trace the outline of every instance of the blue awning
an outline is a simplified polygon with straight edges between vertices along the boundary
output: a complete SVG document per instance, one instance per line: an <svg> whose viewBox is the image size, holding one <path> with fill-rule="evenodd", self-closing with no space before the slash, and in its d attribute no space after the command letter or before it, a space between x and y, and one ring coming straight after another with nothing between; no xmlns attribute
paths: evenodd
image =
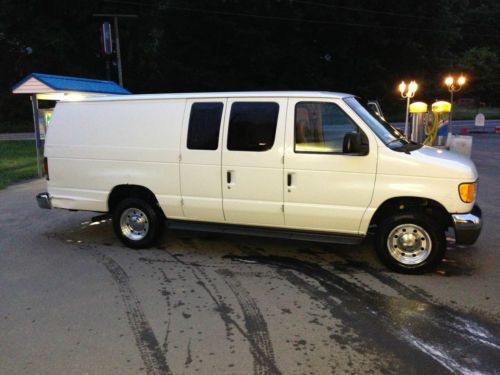
<svg viewBox="0 0 500 375"><path fill-rule="evenodd" d="M12 87L12 92L16 94L21 93L28 94L58 92L74 92L119 95L132 93L112 81L100 80L76 77L53 75L37 73L32 73Z"/></svg>

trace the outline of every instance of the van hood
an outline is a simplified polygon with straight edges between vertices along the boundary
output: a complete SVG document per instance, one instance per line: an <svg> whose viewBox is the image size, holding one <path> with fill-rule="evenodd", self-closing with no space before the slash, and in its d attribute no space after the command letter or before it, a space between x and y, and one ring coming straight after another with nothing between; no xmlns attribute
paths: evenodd
<svg viewBox="0 0 500 375"><path fill-rule="evenodd" d="M466 157L460 154L446 150L427 146L424 146L420 148L412 151L408 154L401 152L396 152L385 147L380 149L379 166L378 172L385 174L394 174L415 176L439 178L454 179L458 179L466 181L476 180L478 176L476 168L473 162Z"/></svg>

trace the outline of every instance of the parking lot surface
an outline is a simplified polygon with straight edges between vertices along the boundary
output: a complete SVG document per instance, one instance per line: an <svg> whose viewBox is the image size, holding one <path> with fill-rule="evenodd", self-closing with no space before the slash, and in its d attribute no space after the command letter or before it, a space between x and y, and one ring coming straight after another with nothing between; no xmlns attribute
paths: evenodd
<svg viewBox="0 0 500 375"><path fill-rule="evenodd" d="M35 200L36 193L45 191L45 181L37 180L9 187L0 194L0 374L329 374L359 373L430 374L494 374L500 372L500 251L500 135L475 135L472 155L480 174L479 202L483 210L484 228L475 246L459 247L450 242L445 260L434 273L418 276L402 275L387 271L375 257L370 236L360 247L165 230L159 245L155 249L137 251L126 248L115 239L109 220L92 222L93 213L38 209Z"/></svg>

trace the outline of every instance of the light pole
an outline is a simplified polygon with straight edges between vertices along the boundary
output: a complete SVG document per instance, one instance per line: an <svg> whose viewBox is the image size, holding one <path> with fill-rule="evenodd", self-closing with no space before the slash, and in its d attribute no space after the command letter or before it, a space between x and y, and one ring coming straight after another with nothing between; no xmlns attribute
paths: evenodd
<svg viewBox="0 0 500 375"><path fill-rule="evenodd" d="M452 118L453 110L454 106L453 105L454 93L460 91L465 83L466 83L466 79L462 74L458 79L454 80L456 79L453 76L449 75L445 80L444 82L447 87L449 92L450 92L450 100L451 106L449 118L449 125L448 134L451 135L452 133Z"/></svg>
<svg viewBox="0 0 500 375"><path fill-rule="evenodd" d="M411 81L408 86L403 80L399 86L399 90L401 94L402 98L408 99L407 100L405 125L405 128L404 133L407 138L409 135L409 115L410 99L414 97L418 87L417 83L415 81Z"/></svg>

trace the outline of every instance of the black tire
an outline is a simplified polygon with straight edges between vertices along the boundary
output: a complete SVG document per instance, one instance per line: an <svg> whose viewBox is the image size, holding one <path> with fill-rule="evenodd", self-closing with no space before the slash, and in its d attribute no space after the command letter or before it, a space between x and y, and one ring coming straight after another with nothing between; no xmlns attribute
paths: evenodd
<svg viewBox="0 0 500 375"><path fill-rule="evenodd" d="M395 271L408 274L420 274L428 272L434 269L443 258L446 248L445 228L433 219L433 218L420 213L405 212L396 214L385 219L379 224L375 244L377 254L380 259L386 266Z"/></svg>
<svg viewBox="0 0 500 375"><path fill-rule="evenodd" d="M136 249L148 248L155 244L161 233L163 218L157 206L149 202L139 198L126 198L118 203L113 211L112 216L113 228L117 237L128 247Z"/></svg>

